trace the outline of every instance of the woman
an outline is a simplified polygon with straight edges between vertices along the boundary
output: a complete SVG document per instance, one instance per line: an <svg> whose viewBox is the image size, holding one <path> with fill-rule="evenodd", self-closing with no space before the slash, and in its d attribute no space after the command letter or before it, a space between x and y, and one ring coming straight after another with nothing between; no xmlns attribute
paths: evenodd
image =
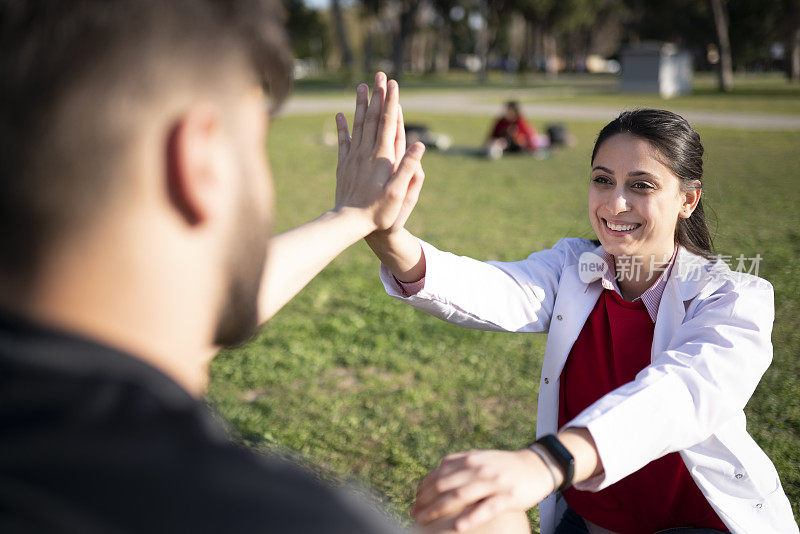
<svg viewBox="0 0 800 534"><path fill-rule="evenodd" d="M381 278L389 294L444 320L468 328L517 332L549 332L539 390L536 442L519 451L473 451L447 456L421 485L411 514L422 524L457 514L456 529L468 529L506 511L525 510L539 503L541 534L576 532L650 533L688 527L697 532L773 533L799 532L774 466L746 431L743 409L772 358L770 336L774 314L772 288L764 279L732 272L723 262L712 260L711 241L702 209L702 145L698 135L683 118L671 112L645 109L623 113L600 132L592 155L588 199L588 216L599 242L567 237L519 262L482 262L445 253L411 235L403 226L417 198L407 198L405 212L389 230L371 234L366 240L381 261Z"/></svg>

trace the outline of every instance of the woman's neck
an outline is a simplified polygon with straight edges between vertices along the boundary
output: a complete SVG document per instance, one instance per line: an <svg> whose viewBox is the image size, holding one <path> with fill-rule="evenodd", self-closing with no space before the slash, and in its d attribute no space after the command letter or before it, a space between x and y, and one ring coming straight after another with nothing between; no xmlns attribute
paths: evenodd
<svg viewBox="0 0 800 534"><path fill-rule="evenodd" d="M668 253L660 254L650 254L638 256L614 256L617 284L624 299L630 301L641 296L646 290L650 288L666 269L673 257L675 249Z"/></svg>

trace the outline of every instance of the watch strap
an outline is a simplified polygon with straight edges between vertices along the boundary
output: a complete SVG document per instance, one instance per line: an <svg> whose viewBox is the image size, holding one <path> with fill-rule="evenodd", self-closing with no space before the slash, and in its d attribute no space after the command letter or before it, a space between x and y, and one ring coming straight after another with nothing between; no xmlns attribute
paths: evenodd
<svg viewBox="0 0 800 534"><path fill-rule="evenodd" d="M542 446L557 464L563 475L563 480L561 486L556 490L560 492L570 487L572 484L574 476L574 458L571 454L555 435L549 434L536 440L534 443Z"/></svg>

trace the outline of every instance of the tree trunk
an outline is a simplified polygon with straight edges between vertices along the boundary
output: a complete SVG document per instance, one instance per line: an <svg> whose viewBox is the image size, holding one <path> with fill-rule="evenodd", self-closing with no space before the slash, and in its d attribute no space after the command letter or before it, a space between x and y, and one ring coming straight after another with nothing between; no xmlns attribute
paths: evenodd
<svg viewBox="0 0 800 534"><path fill-rule="evenodd" d="M480 1L480 13L483 19L482 27L477 31L476 42L476 54L480 60L480 68L478 72L478 84L486 84L488 79L488 55L489 45L488 8L486 0Z"/></svg>
<svg viewBox="0 0 800 534"><path fill-rule="evenodd" d="M392 55L393 65L393 70L392 77L399 81L401 78L405 56L408 37L414 32L416 15L420 4L420 0L401 0L399 3L399 24L398 31L394 34Z"/></svg>
<svg viewBox="0 0 800 534"><path fill-rule="evenodd" d="M789 48L790 50L789 56L790 68L788 69L790 81L794 83L800 83L800 27L796 27L792 33L791 43Z"/></svg>
<svg viewBox="0 0 800 534"><path fill-rule="evenodd" d="M534 70L533 60L534 54L534 37L533 24L529 21L525 20L524 44L522 54L518 68L518 72L528 72Z"/></svg>
<svg viewBox="0 0 800 534"><path fill-rule="evenodd" d="M714 18L720 55L718 71L719 81L719 90L726 92L731 91L733 86L733 78L732 59L728 27L728 20L723 0L710 0Z"/></svg>
<svg viewBox="0 0 800 534"><path fill-rule="evenodd" d="M341 7L339 0L332 0L331 5L332 12L337 35L342 54L342 62L345 68L348 72L352 72L353 64L353 55L350 46Z"/></svg>
<svg viewBox="0 0 800 534"><path fill-rule="evenodd" d="M548 28L543 33L543 38L542 36L544 58L545 60L546 75L548 79L557 79L558 71L557 41L555 34Z"/></svg>

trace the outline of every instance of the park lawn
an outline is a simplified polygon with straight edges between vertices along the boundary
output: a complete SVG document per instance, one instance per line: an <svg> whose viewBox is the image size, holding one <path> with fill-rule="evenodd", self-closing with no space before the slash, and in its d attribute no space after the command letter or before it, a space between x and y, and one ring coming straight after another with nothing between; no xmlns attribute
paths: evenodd
<svg viewBox="0 0 800 534"><path fill-rule="evenodd" d="M519 448L535 436L537 388L546 336L467 331L444 323L386 297L377 276L377 262L362 242L342 254L246 345L223 353L213 362L209 400L245 444L261 450L277 451L317 467L321 476L336 480L342 476L374 488L394 516L405 521L418 482L446 453L473 448ZM758 272L775 286L774 361L747 407L748 429L776 464L796 516L800 518L800 333L796 326L800 311L800 189L798 179L800 132L751 132L702 128L707 157L705 199L716 214L718 253L762 257ZM519 155L494 162L428 151L424 159L427 177L420 203L408 226L417 235L445 249L483 259L518 260L564 236L593 237L585 212L589 153L600 123L567 123L579 144L544 161ZM287 229L319 215L332 204L336 149L320 142L333 129L331 116L277 118L271 126L269 149L277 190L277 230ZM428 123L433 130L448 133L459 146L479 145L488 127L485 118L411 115L407 120ZM531 515L535 533L538 529L535 510Z"/></svg>
<svg viewBox="0 0 800 534"><path fill-rule="evenodd" d="M401 83L403 95L439 94L467 95L476 101L497 103L499 111L503 102L513 98L523 103L606 107L618 109L638 107L652 107L668 109L678 112L702 110L706 111L786 115L800 113L800 84L789 84L783 74L737 74L734 79L734 90L728 94L717 91L715 76L711 73L695 73L693 81L694 89L691 94L666 99L654 94L618 92L619 80L617 76L598 74L562 74L553 81L540 73L511 76L493 72L486 85L475 85L475 75L468 73L453 73L445 76L406 76ZM294 99L349 99L353 97L355 82L343 85L338 81L327 84L300 81ZM371 81L371 75L365 75L357 80Z"/></svg>

